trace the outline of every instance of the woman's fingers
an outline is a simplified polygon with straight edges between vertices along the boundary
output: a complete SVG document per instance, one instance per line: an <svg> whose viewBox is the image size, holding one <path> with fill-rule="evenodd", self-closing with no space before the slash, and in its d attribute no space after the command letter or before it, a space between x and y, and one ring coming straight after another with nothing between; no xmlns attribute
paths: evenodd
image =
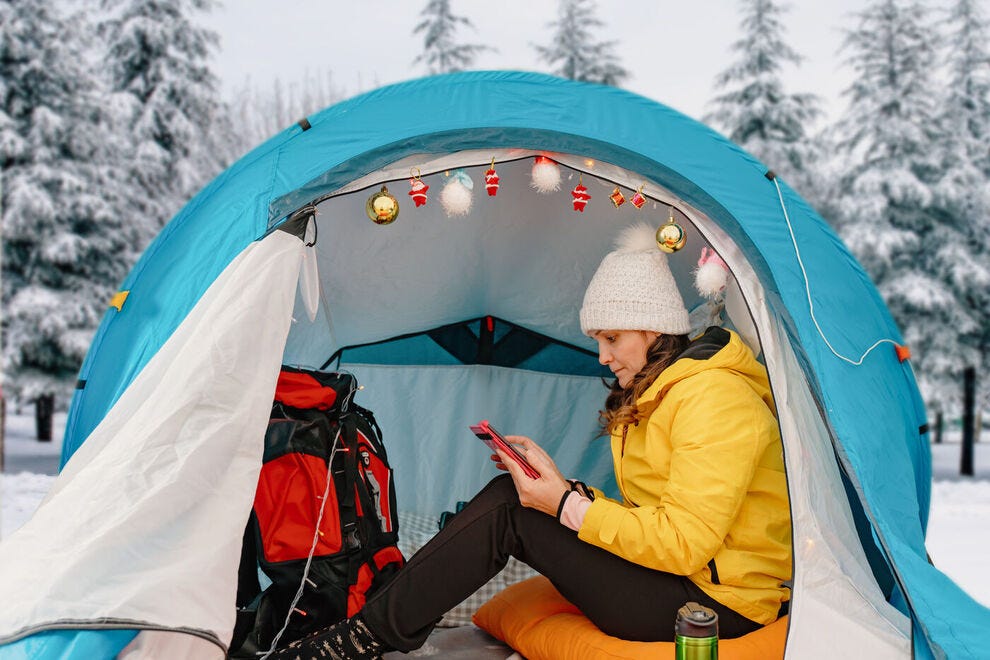
<svg viewBox="0 0 990 660"><path fill-rule="evenodd" d="M523 448L523 452L529 462L542 474L548 474L552 473L558 475L562 480L563 477L556 465L555 462L545 450L531 439L525 436L506 436L506 438L511 444L519 445Z"/></svg>

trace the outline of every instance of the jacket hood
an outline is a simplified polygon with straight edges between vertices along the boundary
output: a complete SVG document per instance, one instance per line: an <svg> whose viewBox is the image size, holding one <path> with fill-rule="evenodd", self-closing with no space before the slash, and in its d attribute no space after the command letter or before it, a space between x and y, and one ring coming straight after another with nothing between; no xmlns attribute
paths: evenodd
<svg viewBox="0 0 990 660"><path fill-rule="evenodd" d="M705 333L693 341L670 367L664 370L638 400L638 404L663 398L670 388L681 381L704 371L714 369L725 369L733 372L746 379L757 392L767 401L771 400L766 368L756 359L752 351L741 339L737 333L714 326L708 328Z"/></svg>

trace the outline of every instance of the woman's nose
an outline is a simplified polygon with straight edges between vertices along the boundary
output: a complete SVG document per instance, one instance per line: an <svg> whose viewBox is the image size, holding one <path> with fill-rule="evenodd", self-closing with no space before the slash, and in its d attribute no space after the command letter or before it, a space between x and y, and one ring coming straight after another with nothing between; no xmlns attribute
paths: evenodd
<svg viewBox="0 0 990 660"><path fill-rule="evenodd" d="M611 362L612 358L609 352L603 348L599 348L599 361L601 365L606 365Z"/></svg>

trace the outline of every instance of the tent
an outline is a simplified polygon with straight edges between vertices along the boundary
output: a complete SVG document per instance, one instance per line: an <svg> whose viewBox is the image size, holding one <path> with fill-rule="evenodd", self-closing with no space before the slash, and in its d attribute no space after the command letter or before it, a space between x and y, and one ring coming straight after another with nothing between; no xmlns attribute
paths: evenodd
<svg viewBox="0 0 990 660"><path fill-rule="evenodd" d="M62 474L34 517L0 547L0 658L152 657L220 657L232 629L237 557L259 467L265 426L279 364L350 369L364 386L357 402L376 410L396 469L400 507L429 517L465 498L493 474L466 426L482 417L543 442L567 472L599 484L610 479L606 443L597 439L596 414L604 394L592 343L580 334L576 313L588 281L619 229L639 218L660 225L673 216L687 232L687 246L669 259L690 308L705 309L691 292L691 270L702 247L713 247L732 271L723 315L766 362L779 411L793 520L794 574L786 657L958 658L979 656L990 614L929 563L925 549L930 480L927 424L911 368L898 352L899 332L867 276L825 222L768 168L712 130L660 104L621 90L527 73L475 72L420 79L371 91L302 120L244 156L190 201L148 248L111 303L82 368L66 427ZM444 186L465 178L474 185L470 214L448 218L440 201ZM400 216L388 226L369 222L365 204L384 184L399 200ZM531 166L539 154L558 164L561 191L545 195L531 188ZM417 208L405 194L416 175L430 186L428 204ZM592 196L584 213L573 212L568 190L581 182ZM614 206L608 198L616 188L627 199L640 190L647 204ZM501 180L496 196L485 195L484 172L494 165Z"/></svg>

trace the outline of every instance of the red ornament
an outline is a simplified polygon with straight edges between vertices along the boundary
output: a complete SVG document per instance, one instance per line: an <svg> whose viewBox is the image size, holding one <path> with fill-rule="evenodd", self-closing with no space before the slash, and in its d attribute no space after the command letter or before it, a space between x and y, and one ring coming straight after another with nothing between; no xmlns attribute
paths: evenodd
<svg viewBox="0 0 990 660"><path fill-rule="evenodd" d="M626 201L622 193L617 186L609 197L615 208L620 207Z"/></svg>
<svg viewBox="0 0 990 660"><path fill-rule="evenodd" d="M494 168L494 161L491 167L484 173L485 179L485 184L488 196L495 197L498 191L500 179Z"/></svg>
<svg viewBox="0 0 990 660"><path fill-rule="evenodd" d="M422 181L419 177L414 177L409 180L411 188L408 193L412 198L416 207L424 206L427 202L427 191L429 190L429 186Z"/></svg>
<svg viewBox="0 0 990 660"><path fill-rule="evenodd" d="M571 192L573 198L573 210L579 212L583 212L588 202L591 198L591 195L587 193L587 188L580 183Z"/></svg>
<svg viewBox="0 0 990 660"><path fill-rule="evenodd" d="M634 194L629 200L637 209L641 209L645 205L647 200L642 193L642 185Z"/></svg>

